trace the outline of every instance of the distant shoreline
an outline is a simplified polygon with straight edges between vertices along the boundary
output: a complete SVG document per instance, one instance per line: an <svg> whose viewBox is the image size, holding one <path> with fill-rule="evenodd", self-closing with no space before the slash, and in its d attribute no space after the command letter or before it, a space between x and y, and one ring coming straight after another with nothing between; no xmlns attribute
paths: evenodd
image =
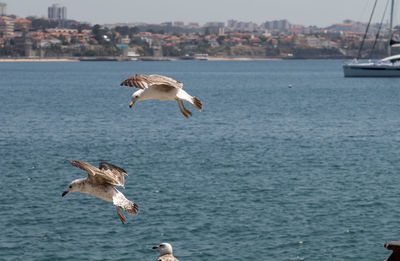
<svg viewBox="0 0 400 261"><path fill-rule="evenodd" d="M0 58L0 62L75 62L79 61L79 59L67 58Z"/></svg>
<svg viewBox="0 0 400 261"><path fill-rule="evenodd" d="M281 58L276 58L258 57L208 57L207 60L210 61L277 61L284 60Z"/></svg>
<svg viewBox="0 0 400 261"><path fill-rule="evenodd" d="M102 57L76 57L54 58L29 58L25 57L17 58L16 57L10 58L0 58L0 63L5 62L68 62L91 61L116 61L125 62L129 61L133 62L146 61L167 61L188 60L211 61L278 61L287 60L310 59L325 59L336 60L339 58L291 58L287 59L283 57L239 57L219 56L215 57L211 56L204 58L193 58L189 59L186 57L138 57L135 59L130 59L118 57ZM340 59L347 59L344 57Z"/></svg>
<svg viewBox="0 0 400 261"><path fill-rule="evenodd" d="M0 62L78 62L81 60L78 58L0 58ZM191 59L189 60L210 61L254 61L275 60L283 60L280 58L267 58L261 57L257 58L253 57L209 57L206 59ZM188 59L181 59L178 57L155 57L150 59L144 59L132 60L132 62L143 61L169 61L184 60ZM118 61L117 59L111 60L112 59L107 60L100 57L96 58L83 60L84 61ZM123 61L128 61L126 60L120 60Z"/></svg>

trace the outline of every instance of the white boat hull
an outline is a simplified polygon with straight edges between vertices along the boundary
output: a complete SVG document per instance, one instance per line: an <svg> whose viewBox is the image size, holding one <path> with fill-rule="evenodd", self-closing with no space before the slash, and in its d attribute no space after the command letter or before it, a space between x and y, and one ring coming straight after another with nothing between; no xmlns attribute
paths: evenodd
<svg viewBox="0 0 400 261"><path fill-rule="evenodd" d="M372 64L347 64L343 65L344 75L346 77L400 77L400 65L378 65L374 64L370 63Z"/></svg>

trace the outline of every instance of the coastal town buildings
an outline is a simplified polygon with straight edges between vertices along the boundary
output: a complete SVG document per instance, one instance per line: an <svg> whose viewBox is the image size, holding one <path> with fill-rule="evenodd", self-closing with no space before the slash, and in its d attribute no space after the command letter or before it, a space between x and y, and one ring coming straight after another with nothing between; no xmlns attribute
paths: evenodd
<svg viewBox="0 0 400 261"><path fill-rule="evenodd" d="M5 3L0 2L0 16L6 16L7 12L7 4Z"/></svg>
<svg viewBox="0 0 400 261"><path fill-rule="evenodd" d="M285 19L286 20L278 20L270 21L266 21L263 25L264 28L269 30L286 31L292 27L289 26L291 26L289 22Z"/></svg>
<svg viewBox="0 0 400 261"><path fill-rule="evenodd" d="M243 31L249 31L251 32L256 30L260 28L259 27L256 23L250 22L245 22L234 20L228 20L227 25L227 26L230 30Z"/></svg>
<svg viewBox="0 0 400 261"><path fill-rule="evenodd" d="M14 21L14 31L21 32L28 32L30 29L32 25L32 22L30 20L21 18L16 18L18 19L13 19Z"/></svg>
<svg viewBox="0 0 400 261"><path fill-rule="evenodd" d="M66 20L67 18L67 9L66 7L59 4L53 4L52 6L48 7L48 18L52 19L61 20Z"/></svg>
<svg viewBox="0 0 400 261"><path fill-rule="evenodd" d="M14 15L0 16L0 56L41 57L57 57L108 56L132 59L143 57L152 57L157 60L166 57L180 57L184 59L193 59L217 56L232 57L284 58L288 59L301 58L352 58L357 53L365 31L366 23L348 20L323 28L291 24L287 19L267 21L261 24L246 21L230 20L226 22L208 22L203 25L194 22L170 21L158 24L136 23L120 23L100 25L92 25L73 20L67 20L67 12L66 7L58 4L54 4L48 8L48 18L33 16L25 18L20 18ZM364 57L378 56L384 52L387 47L385 40L375 39L379 25L373 23L365 40L365 47L376 47L364 53ZM387 34L387 30L381 30L380 36ZM394 35L398 37L396 30Z"/></svg>
<svg viewBox="0 0 400 261"><path fill-rule="evenodd" d="M11 18L6 16L1 16L0 19L0 36L7 38L13 35L14 33L14 28L15 24L14 19Z"/></svg>

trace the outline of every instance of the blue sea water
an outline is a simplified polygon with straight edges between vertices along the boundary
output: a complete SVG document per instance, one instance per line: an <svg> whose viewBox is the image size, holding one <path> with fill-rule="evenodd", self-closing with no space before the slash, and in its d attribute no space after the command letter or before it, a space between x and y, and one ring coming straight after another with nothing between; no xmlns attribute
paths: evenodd
<svg viewBox="0 0 400 261"><path fill-rule="evenodd" d="M150 248L162 242L172 243L176 257L182 260L382 260L391 253L382 246L387 241L400 240L400 98L400 79L343 78L340 61L298 60L294 61L195 61L159 62L0 63L0 260L155 260L159 254ZM71 193L62 199L61 194L72 180L87 175L68 163L73 159L86 161L94 165L106 161L124 168L128 173L125 189L120 189L128 198L138 203L140 210L136 217L125 213L128 222L122 225L112 204L85 194ZM180 114L177 102L142 101L129 108L130 96L134 89L118 86L121 81L135 73L168 75L183 82L185 90L201 99L205 108L200 112L188 105L194 116L187 120Z"/></svg>

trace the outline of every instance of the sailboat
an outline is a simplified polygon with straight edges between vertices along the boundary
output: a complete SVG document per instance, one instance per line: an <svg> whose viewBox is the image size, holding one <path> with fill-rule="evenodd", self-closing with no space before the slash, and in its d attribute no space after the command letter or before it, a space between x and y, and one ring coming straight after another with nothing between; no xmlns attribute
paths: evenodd
<svg viewBox="0 0 400 261"><path fill-rule="evenodd" d="M390 22L389 32L388 51L388 57L380 60L365 62L360 62L356 59L349 63L343 64L344 76L347 77L400 77L400 54L396 55L391 54L393 45L398 44L398 42L392 40L393 32L392 28L393 26L393 16L394 0L391 1Z"/></svg>

